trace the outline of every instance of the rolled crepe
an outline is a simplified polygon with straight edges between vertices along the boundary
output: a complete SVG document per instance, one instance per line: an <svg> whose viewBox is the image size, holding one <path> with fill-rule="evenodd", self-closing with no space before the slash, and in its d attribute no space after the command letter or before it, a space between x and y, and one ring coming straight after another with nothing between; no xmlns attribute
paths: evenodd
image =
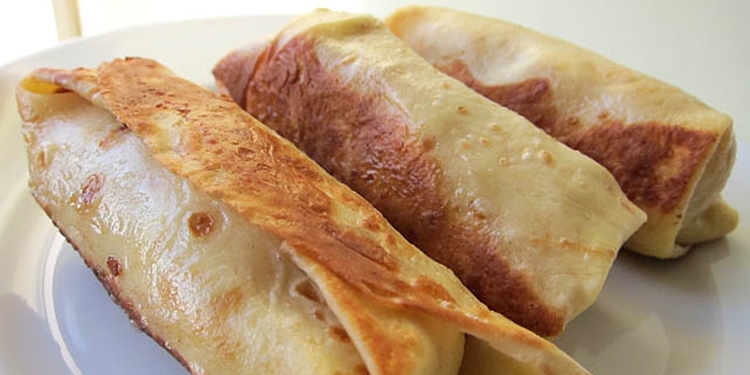
<svg viewBox="0 0 750 375"><path fill-rule="evenodd" d="M621 245L644 220L643 214L625 197L610 174L592 160L554 140L520 116L489 101L448 76L441 74L394 36L375 18L320 10L293 21L275 37L238 50L225 57L214 69L217 85L251 113L297 145L329 172L371 201L405 237L435 259L451 268L482 301L516 322L544 336L556 336L567 322L593 303Z"/></svg>
<svg viewBox="0 0 750 375"><path fill-rule="evenodd" d="M40 84L27 83L18 96L25 123L24 133L29 143L30 185L34 196L69 241L74 245L115 300L127 311L134 323L172 353L193 374L355 374L372 373L454 374L462 354L463 336L459 331L416 313L398 313L372 304L355 292L346 289L325 299L319 289L280 249L284 241L261 227L249 223L235 210L160 166L137 136L117 122L112 114L72 92L39 93ZM59 80L70 72L39 72L35 75ZM372 337L379 341L373 349Z"/></svg>
<svg viewBox="0 0 750 375"><path fill-rule="evenodd" d="M401 237L371 205L325 172L299 150L240 109L228 99L179 78L151 59L126 59L103 64L96 70L38 70L20 85L17 96L28 148L32 194L114 297L136 323L196 374L456 374L461 358L465 331L515 360L547 374L585 374L589 373L549 342L489 310L472 296L448 270L431 260Z"/></svg>
<svg viewBox="0 0 750 375"><path fill-rule="evenodd" d="M648 221L626 243L626 248L661 259L682 256L694 244L718 238L732 231L738 224L738 215L720 196L733 164L735 148L731 119L677 88L616 64L578 46L502 21L447 9L427 7L407 7L397 11L386 21L392 31L442 71L458 79L488 98L519 113L556 138L596 160L612 172L627 196L648 215Z"/></svg>

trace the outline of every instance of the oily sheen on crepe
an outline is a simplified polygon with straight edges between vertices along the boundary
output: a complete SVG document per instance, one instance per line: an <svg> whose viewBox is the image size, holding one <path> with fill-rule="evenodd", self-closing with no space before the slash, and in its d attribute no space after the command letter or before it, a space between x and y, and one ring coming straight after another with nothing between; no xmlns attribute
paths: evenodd
<svg viewBox="0 0 750 375"><path fill-rule="evenodd" d="M458 79L490 99L519 113L559 140L593 158L612 172L629 198L648 214L648 220L624 246L634 251L659 258L671 258L683 255L694 244L718 238L732 231L738 223L738 213L723 201L720 194L729 175L734 160L735 146L731 119L677 88L609 61L594 53L555 38L503 21L448 9L416 6L399 9L386 21L392 31L442 71Z"/></svg>
<svg viewBox="0 0 750 375"><path fill-rule="evenodd" d="M486 99L432 67L372 17L319 10L290 22L277 36L237 50L225 57L214 69L218 87L229 94L248 111L297 145L333 175L367 198L408 239L433 258L448 266L489 307L543 336L556 336L566 323L590 305L597 296L620 246L644 220L644 215L622 193L613 177L597 163L551 138L522 117Z"/></svg>
<svg viewBox="0 0 750 375"><path fill-rule="evenodd" d="M444 267L431 260L398 234L370 204L339 182L292 145L225 98L178 77L153 60L133 58L104 63L96 70L37 70L20 86L17 97L28 147L32 194L131 318L195 374L456 374L460 363L465 331L509 358L541 374L585 374L589 373L553 344L486 308Z"/></svg>

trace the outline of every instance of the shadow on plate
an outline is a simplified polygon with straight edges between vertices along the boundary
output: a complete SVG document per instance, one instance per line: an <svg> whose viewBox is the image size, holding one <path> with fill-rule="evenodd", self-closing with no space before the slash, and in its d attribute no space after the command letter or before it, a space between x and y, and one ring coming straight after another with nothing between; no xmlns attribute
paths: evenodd
<svg viewBox="0 0 750 375"><path fill-rule="evenodd" d="M594 373L607 374L654 374L665 375L718 374L721 370L721 356L723 337L722 307L711 265L728 257L734 251L741 251L725 238L696 247L682 259L664 261L645 257L624 251L620 253L600 297L592 307L571 323L556 343Z"/></svg>

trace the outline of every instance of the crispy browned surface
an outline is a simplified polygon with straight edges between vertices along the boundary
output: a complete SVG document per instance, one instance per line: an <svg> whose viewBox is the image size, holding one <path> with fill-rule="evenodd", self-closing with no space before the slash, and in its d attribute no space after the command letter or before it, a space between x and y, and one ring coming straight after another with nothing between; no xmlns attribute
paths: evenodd
<svg viewBox="0 0 750 375"><path fill-rule="evenodd" d="M615 121L607 121L583 132L572 134L560 139L565 143L591 157L612 172L628 198L641 207L656 208L666 213L674 210L687 193L689 184L699 172L712 150L716 140L716 135L710 132L693 130L656 123L638 123L625 125Z"/></svg>
<svg viewBox="0 0 750 375"><path fill-rule="evenodd" d="M355 284L397 295L406 295L411 288L391 272L397 268L395 259L378 244L352 233L335 222L331 210L332 200L325 188L331 185L329 177L299 151L260 125L251 117L237 110L235 103L169 74L157 74L163 68L151 60L123 60L103 65L100 69L101 92L120 121L144 137L144 141L155 151L155 157L176 174L187 175L201 183L207 192L225 201L237 202L241 213L260 222L273 224L267 226L293 246L326 264L343 278ZM183 132L175 152L156 135L160 131L150 119L161 114L162 110L171 111L181 118L180 122L196 124ZM370 212L367 202L335 186L334 195L343 195L351 207ZM218 170L226 180L220 181L214 177ZM241 200L243 195L251 195L255 200ZM228 189L226 185L235 186L237 190ZM177 157L185 157L185 162L178 161ZM120 68L127 63L128 69Z"/></svg>
<svg viewBox="0 0 750 375"><path fill-rule="evenodd" d="M668 213L675 209L689 189L688 185L700 171L702 164L708 157L716 142L716 134L706 131L692 130L670 124L653 122L628 124L608 119L608 113L600 113L598 124L581 124L577 117L566 118L556 109L553 99L554 94L548 79L540 77L511 84L491 86L483 84L473 76L464 62L456 60L450 64L437 67L444 72L460 80L473 89L488 98L519 113L554 137L589 156L607 168L615 177L628 198L642 208L655 209Z"/></svg>
<svg viewBox="0 0 750 375"><path fill-rule="evenodd" d="M526 275L512 269L497 248L503 246L479 228L473 228L453 216L443 192L441 162L430 154L435 141L410 132L405 115L375 96L346 85L321 65L310 42L300 36L286 43L281 50L265 51L260 59L243 49L227 57L214 71L218 79L235 99L244 98L245 109L299 147L335 177L365 197L410 241L435 260L451 268L468 288L492 309L499 312L519 324L543 336L554 336L562 330L565 318L564 313L551 308L538 297L529 285ZM251 77L243 94L239 88L246 81L230 79L237 76ZM303 75L305 80L293 79ZM238 71L251 70L254 65L252 73Z"/></svg>

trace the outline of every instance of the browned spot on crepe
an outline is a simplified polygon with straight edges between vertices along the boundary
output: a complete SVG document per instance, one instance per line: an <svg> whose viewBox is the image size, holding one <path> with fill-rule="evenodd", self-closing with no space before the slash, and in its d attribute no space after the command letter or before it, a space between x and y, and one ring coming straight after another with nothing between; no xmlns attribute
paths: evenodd
<svg viewBox="0 0 750 375"><path fill-rule="evenodd" d="M577 120L566 121L564 124L558 123L558 112L552 102L552 91L549 79L540 77L532 78L523 81L505 85L488 86L479 81L474 77L466 64L460 60L456 60L449 64L436 67L441 71L459 80L477 92L491 100L520 114L539 127L551 134L566 134L580 127Z"/></svg>
<svg viewBox="0 0 750 375"><path fill-rule="evenodd" d="M48 165L48 155L46 151L42 150L37 153L36 161L37 165L41 168L46 168Z"/></svg>
<svg viewBox="0 0 750 375"><path fill-rule="evenodd" d="M325 320L325 316L323 311L319 310L315 310L314 313L315 318L320 321L324 321Z"/></svg>
<svg viewBox="0 0 750 375"><path fill-rule="evenodd" d="M243 304L245 300L245 295L242 289L243 288L235 287L220 294L214 297L211 305L214 306L217 316L221 317L226 316L230 316L232 312L238 310Z"/></svg>
<svg viewBox="0 0 750 375"><path fill-rule="evenodd" d="M615 177L630 200L642 207L654 207L666 212L673 210L682 199L692 178L707 156L716 140L714 134L656 123L643 123L624 125L620 122L610 121L577 134L562 138L563 142L589 156L607 168Z"/></svg>
<svg viewBox="0 0 750 375"><path fill-rule="evenodd" d="M92 174L87 177L76 197L74 197L74 204L77 210L84 212L90 209L94 202L98 200L102 188L104 183L104 177L98 174Z"/></svg>
<svg viewBox="0 0 750 375"><path fill-rule="evenodd" d="M188 219L188 226L191 234L196 237L201 238L205 237L209 235L214 231L215 225L215 221L214 217L210 213L202 212L195 212L190 215Z"/></svg>
<svg viewBox="0 0 750 375"><path fill-rule="evenodd" d="M332 326L329 328L329 332L331 336L332 337L338 341L343 343L347 343L351 342L351 340L347 332L343 327L337 326Z"/></svg>
<svg viewBox="0 0 750 375"><path fill-rule="evenodd" d="M317 303L324 303L325 301L318 288L311 280L307 279L295 286L295 291L307 299ZM318 313L316 310L316 317Z"/></svg>
<svg viewBox="0 0 750 375"><path fill-rule="evenodd" d="M425 294L434 296L436 299L455 303L455 301L445 290L442 286L433 280L428 278L421 277L417 279L416 287L425 292Z"/></svg>
<svg viewBox="0 0 750 375"><path fill-rule="evenodd" d="M286 43L282 49L267 52L260 63L245 69L252 69L252 75L236 72L232 74L250 78L246 92L240 95L237 88L227 87L235 98L245 97L244 105L249 112L293 142L334 176L365 197L409 240L434 259L450 267L468 287L491 308L502 313L512 320L542 335L551 336L560 332L564 323L564 314L546 307L531 288L526 276L513 271L502 257L502 245L452 219L446 206L447 199L441 191L443 173L439 161L430 155L436 140L409 133L405 117L378 99L343 84L321 65L304 38L298 37ZM448 298L448 294L431 284L420 285L426 294L439 298ZM366 285L372 292L385 296L398 296L393 291L378 284ZM228 87L234 82L223 82ZM302 81L293 77L306 77Z"/></svg>
<svg viewBox="0 0 750 375"><path fill-rule="evenodd" d="M117 277L121 274L122 270L122 266L120 261L115 257L113 256L109 256L106 261L106 263L110 271L112 276Z"/></svg>

